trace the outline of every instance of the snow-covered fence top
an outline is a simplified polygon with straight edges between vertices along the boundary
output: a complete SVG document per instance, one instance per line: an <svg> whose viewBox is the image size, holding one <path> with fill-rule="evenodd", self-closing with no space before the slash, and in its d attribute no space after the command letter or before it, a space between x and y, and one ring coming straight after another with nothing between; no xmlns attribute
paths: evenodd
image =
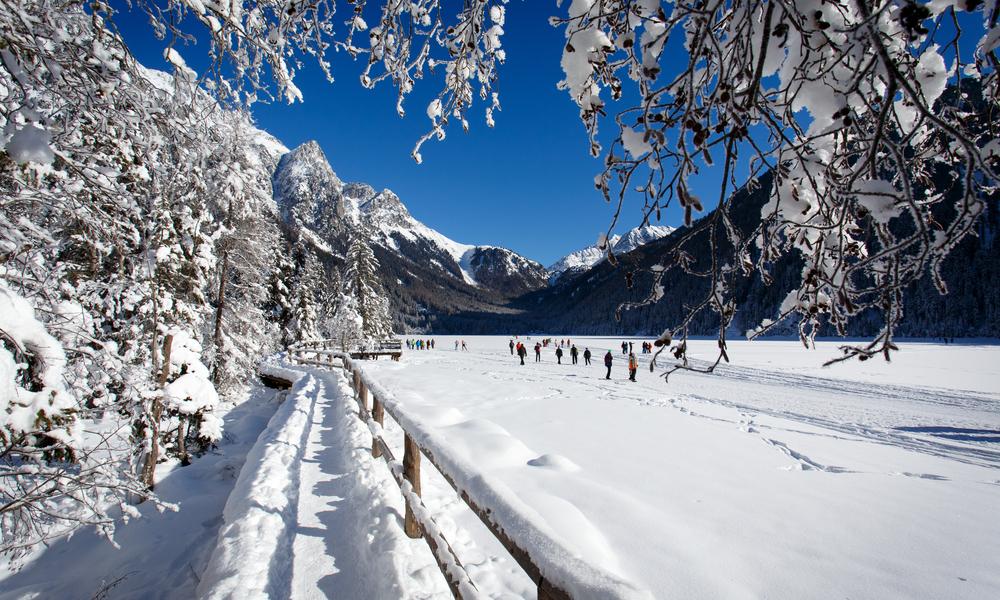
<svg viewBox="0 0 1000 600"><path fill-rule="evenodd" d="M289 348L289 356L298 362L304 364L314 364L320 366L328 366L323 362L314 360L317 358L338 355L345 352L336 350L343 347L342 342L334 339L313 339L304 341ZM353 348L349 349L346 353L355 358L368 358L380 356L388 356L397 361L402 356L402 342L397 339L386 339L365 342ZM313 358L311 362L306 353Z"/></svg>
<svg viewBox="0 0 1000 600"><path fill-rule="evenodd" d="M538 587L538 600L578 598L611 599L650 599L652 594L602 567L585 560L543 521L532 517L537 513L502 482L485 478L475 464L449 443L445 436L433 426L407 412L404 405L348 355L318 347L313 351L300 347L304 351L293 355L293 359L303 363L333 367L342 365L352 375L351 380L361 409L360 416L369 423L375 438L373 453L377 456L388 450L381 438L382 415L386 411L400 425L406 436L403 475L412 485L412 489L403 488L407 497L407 533L418 538L422 533L410 507L410 492L419 495L419 454L426 456L503 545ZM372 398L372 413L368 409L368 395Z"/></svg>

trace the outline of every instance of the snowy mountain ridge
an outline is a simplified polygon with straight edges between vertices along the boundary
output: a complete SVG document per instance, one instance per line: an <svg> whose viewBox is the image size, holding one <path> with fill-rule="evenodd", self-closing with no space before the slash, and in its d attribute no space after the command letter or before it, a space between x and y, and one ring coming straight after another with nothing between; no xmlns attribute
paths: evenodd
<svg viewBox="0 0 1000 600"><path fill-rule="evenodd" d="M605 259L608 251L601 249L600 244L595 244L573 252L565 256L548 267L550 282L554 283L565 275L581 273L591 268ZM677 229L672 227L651 225L647 224L630 230L622 235L615 235L608 239L612 252L617 255L627 253L653 241L663 238Z"/></svg>
<svg viewBox="0 0 1000 600"><path fill-rule="evenodd" d="M547 273L542 265L501 246L465 244L455 241L413 217L397 194L387 188L379 192L369 184L346 182L335 173L322 149L316 142L307 142L282 156L273 178L274 196L283 219L308 245L335 262L341 260L349 239L362 227L369 230L384 272L383 280L392 295L404 298L414 319L423 320L428 307L450 311L469 309L493 310L507 299L544 287L547 283ZM446 308L435 303L444 295L452 296ZM423 293L413 292L413 287L424 287Z"/></svg>
<svg viewBox="0 0 1000 600"><path fill-rule="evenodd" d="M445 271L459 276L469 285L477 286L486 281L521 276L540 283L543 279L544 269L540 264L503 247L488 245L472 245L456 242L414 218L397 195L387 188L379 192L366 183L345 183L334 171L320 146L314 141L309 141L283 156L275 174L275 196L285 219L307 229L328 243L331 236L340 236L362 225L368 225L375 234L374 242L389 250L402 253L404 246L421 246L432 254L431 261Z"/></svg>

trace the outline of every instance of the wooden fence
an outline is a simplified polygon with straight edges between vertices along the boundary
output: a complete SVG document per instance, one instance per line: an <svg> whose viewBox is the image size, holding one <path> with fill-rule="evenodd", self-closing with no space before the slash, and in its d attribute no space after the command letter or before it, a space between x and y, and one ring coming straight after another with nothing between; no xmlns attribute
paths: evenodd
<svg viewBox="0 0 1000 600"><path fill-rule="evenodd" d="M328 349L328 340L319 340L298 345L290 350L291 359L300 364L343 369L352 387L358 406L358 416L369 428L373 435L371 455L385 459L407 502L403 528L410 538L424 538L430 547L441 570L455 597L468 599L482 596L448 542L443 536L421 499L421 464L422 456L429 460L514 559L537 586L538 600L568 600L573 597L567 592L546 579L531 552L514 541L497 522L490 507L478 505L469 495L456 484L456 480L428 448L421 447L407 429L392 403L386 403L372 391L350 356L342 352ZM397 460L382 434L385 414L390 415L405 433L402 463ZM612 599L633 594L618 595L603 588L592 596Z"/></svg>

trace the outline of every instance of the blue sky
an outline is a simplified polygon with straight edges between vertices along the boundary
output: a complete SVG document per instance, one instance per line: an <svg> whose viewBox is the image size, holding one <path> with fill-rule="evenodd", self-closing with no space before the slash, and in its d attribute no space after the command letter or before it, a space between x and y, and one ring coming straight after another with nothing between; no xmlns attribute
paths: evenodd
<svg viewBox="0 0 1000 600"><path fill-rule="evenodd" d="M409 155L417 139L429 129L426 106L440 88L439 74L417 81L417 89L406 99L407 118L397 117L395 89L383 82L376 90L365 90L357 80L365 63L352 61L345 53L330 53L336 82L328 83L317 66L307 62L295 80L305 97L302 103L255 104L252 110L259 125L291 148L310 140L318 141L338 175L346 181L360 181L395 191L416 218L460 243L504 245L546 266L571 251L593 244L610 224L614 210L593 187L593 177L601 171L602 161L589 157L586 133L568 94L555 88L562 75L559 63L565 41L563 30L549 26L548 17L565 12L553 0L512 0L508 5L503 45L508 56L495 89L500 93L503 110L496 115L496 128L485 126L481 101L469 112L470 132L451 125L445 142L429 141L422 147L423 164L417 165ZM146 66L168 69L161 55L165 43L155 39L143 14L129 13L122 0L113 3L122 11L116 21L132 51ZM719 169L711 168L692 178L691 187L709 209L717 203ZM641 223L642 200L637 194L626 206L616 234ZM195 70L206 67L207 43L176 47ZM977 40L982 31L981 14L959 13L963 28ZM685 61L681 36L671 36L664 64L669 72L672 52ZM673 205L663 213L663 224L677 226L682 213ZM943 24L944 39L954 31L947 19ZM335 20L347 20L346 4L337 2L343 12ZM966 43L962 50L970 59L974 44ZM748 166L742 163L736 172L741 180ZM604 92L610 114L617 110ZM602 127L607 134L614 125L609 119ZM370 23L377 17L365 14Z"/></svg>
<svg viewBox="0 0 1000 600"><path fill-rule="evenodd" d="M302 104L256 104L253 111L259 125L291 148L311 139L318 140L338 175L348 181L361 181L396 192L416 218L461 243L503 245L547 266L570 251L592 244L610 223L613 211L593 185L593 177L601 171L602 162L589 156L586 133L568 94L555 88L562 75L559 62L565 40L563 32L548 25L548 17L561 11L551 2L514 0L508 6L503 44L508 55L497 86L503 107L492 129L485 126L481 102L470 111L470 131L465 135L459 127L450 127L445 142L430 141L422 147L423 164L417 166L409 155L415 142L428 128L425 106L441 84L434 78L418 81L418 89L407 99L407 117L401 120L395 112L396 90L384 83L375 90L362 89L357 79L364 65L341 54L333 56L335 83L329 84L316 66L308 63L295 80L305 96ZM162 58L163 42L155 40L144 16L123 9L117 21L132 51L146 66L168 69ZM195 69L205 65L205 43L176 48ZM618 233L641 222L641 199L628 207ZM677 225L680 215L672 212L662 224Z"/></svg>

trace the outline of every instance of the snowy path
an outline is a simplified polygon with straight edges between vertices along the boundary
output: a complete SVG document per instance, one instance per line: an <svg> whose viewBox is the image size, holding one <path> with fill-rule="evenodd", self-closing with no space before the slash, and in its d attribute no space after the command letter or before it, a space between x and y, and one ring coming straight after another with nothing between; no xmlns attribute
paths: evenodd
<svg viewBox="0 0 1000 600"><path fill-rule="evenodd" d="M399 491L384 464L372 460L370 453L370 434L349 408L354 405L342 374L311 370L318 383L315 408L309 426L299 480L298 521L294 532L291 597L298 599L321 598L356 598L389 599L407 596L429 597L435 595L446 597L449 593L423 541L408 539L402 531L403 505Z"/></svg>
<svg viewBox="0 0 1000 600"><path fill-rule="evenodd" d="M384 462L371 456L371 434L358 418L351 390L342 373L313 369L308 372L317 380L316 399L299 474L297 521L293 545L291 596L296 599L323 598L363 598L373 600L392 600L400 598L449 598L453 597L423 539L408 539L403 531L404 501ZM533 585L431 465L425 463L423 470L423 501L434 512L437 522L453 547L465 558L465 566L483 593L495 598L521 598L534 596ZM402 431L389 421L385 435L398 456L402 456Z"/></svg>
<svg viewBox="0 0 1000 600"><path fill-rule="evenodd" d="M424 541L408 539L403 531L403 504L401 494L386 467L370 458L371 435L350 408L354 403L342 373L296 366L298 380L253 449L226 506L218 541L196 591L199 598L225 599L270 598L352 598L381 599L446 597L451 596Z"/></svg>
<svg viewBox="0 0 1000 600"><path fill-rule="evenodd" d="M507 338L466 338L473 352L409 352L402 363L365 363L363 368L397 398L406 414L440 435L457 452L477 464L482 476L502 483L531 507L531 518L554 531L585 558L646 587L658 597L933 598L1000 598L1000 401L1000 347L906 346L893 365L856 363L835 370L817 366L832 353L800 353L792 343L735 344L739 366L722 368L716 375L677 374L668 385L641 369L638 383L625 382L620 349L615 354L614 380L605 382L599 357L619 340L577 339L596 353L594 366L556 365L551 348L544 351L544 363L522 366L506 351ZM451 348L451 338L438 338L439 348Z"/></svg>

